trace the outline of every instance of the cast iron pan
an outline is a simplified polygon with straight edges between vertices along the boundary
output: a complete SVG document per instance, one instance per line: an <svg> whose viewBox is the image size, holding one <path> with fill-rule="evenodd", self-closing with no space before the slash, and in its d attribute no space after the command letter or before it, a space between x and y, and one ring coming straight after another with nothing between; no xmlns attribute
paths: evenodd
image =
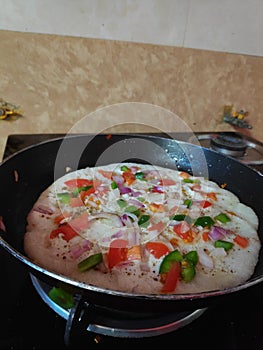
<svg viewBox="0 0 263 350"><path fill-rule="evenodd" d="M133 134L117 134L110 137L103 135L72 135L55 139L29 147L7 158L0 166L0 177L1 181L0 194L0 214L3 218L6 228L6 233L2 232L0 238L0 245L10 253L14 258L19 260L28 271L51 286L64 286L80 295L90 304L108 308L140 312L173 312L177 310L188 310L206 307L222 299L244 291L248 288L254 287L263 281L263 253L261 252L253 277L245 283L235 288L196 294L170 295L141 295L130 293L125 293L102 289L89 285L82 284L44 269L30 261L25 255L23 249L23 236L25 231L27 214L42 191L46 188L57 178L65 174L65 170L68 166L73 170L86 167L114 162L129 161L135 161L154 164L191 172L195 175L207 176L219 184L226 183L228 189L237 195L241 201L254 209L260 219L259 234L263 240L263 200L262 191L263 177L257 172L233 159L197 145L182 141L177 141L171 138L153 135Z"/></svg>

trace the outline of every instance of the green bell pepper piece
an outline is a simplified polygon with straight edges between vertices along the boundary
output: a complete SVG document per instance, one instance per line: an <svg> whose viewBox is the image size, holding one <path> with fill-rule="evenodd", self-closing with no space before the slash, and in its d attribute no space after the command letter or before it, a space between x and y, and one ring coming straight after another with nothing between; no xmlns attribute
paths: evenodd
<svg viewBox="0 0 263 350"><path fill-rule="evenodd" d="M194 277L196 273L195 267L192 263L185 259L182 263L180 273L183 279L186 283L190 282Z"/></svg>
<svg viewBox="0 0 263 350"><path fill-rule="evenodd" d="M138 225L143 227L147 227L149 225L150 221L149 222L150 218L150 215L143 215L139 218L138 223Z"/></svg>
<svg viewBox="0 0 263 350"><path fill-rule="evenodd" d="M179 262L183 261L183 257L181 253L176 249L165 256L161 264L159 269L159 273L168 273L168 272L170 269L172 263L175 262Z"/></svg>
<svg viewBox="0 0 263 350"><path fill-rule="evenodd" d="M232 220L224 213L221 213L219 214L214 218L217 220L221 222L222 223L226 223Z"/></svg>
<svg viewBox="0 0 263 350"><path fill-rule="evenodd" d="M227 251L231 249L232 249L232 248L234 244L234 243L222 240L216 240L214 244L216 248L223 248Z"/></svg>
<svg viewBox="0 0 263 350"><path fill-rule="evenodd" d="M198 256L197 251L189 251L186 255L185 253L184 259L186 260L195 266L196 266L196 265L198 261Z"/></svg>
<svg viewBox="0 0 263 350"><path fill-rule="evenodd" d="M62 192L64 193L58 193L57 196L60 202L65 204L69 204L71 199L71 197L70 193L66 192Z"/></svg>
<svg viewBox="0 0 263 350"><path fill-rule="evenodd" d="M199 226L206 227L206 226L210 228L214 223L214 220L209 216L203 216L198 218L197 218L194 223L195 226Z"/></svg>
<svg viewBox="0 0 263 350"><path fill-rule="evenodd" d="M78 263L78 270L81 272L83 272L90 269L94 267L100 263L102 262L102 253L97 253L95 254L90 256L82 261Z"/></svg>
<svg viewBox="0 0 263 350"><path fill-rule="evenodd" d="M48 293L49 298L57 304L65 309L69 309L73 307L74 305L74 298L72 294L64 289L60 287L53 287Z"/></svg>

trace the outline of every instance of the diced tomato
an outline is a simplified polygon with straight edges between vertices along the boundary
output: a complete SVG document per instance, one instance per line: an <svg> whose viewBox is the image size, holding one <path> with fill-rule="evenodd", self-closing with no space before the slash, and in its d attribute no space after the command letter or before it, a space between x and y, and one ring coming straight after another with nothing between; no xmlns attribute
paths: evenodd
<svg viewBox="0 0 263 350"><path fill-rule="evenodd" d="M109 269L111 269L119 263L127 260L128 246L128 241L123 239L116 239L111 242L108 254L108 265Z"/></svg>
<svg viewBox="0 0 263 350"><path fill-rule="evenodd" d="M217 196L216 193L212 192L208 192L207 194L206 192L206 196L210 199L214 200L215 202L217 200Z"/></svg>
<svg viewBox="0 0 263 350"><path fill-rule="evenodd" d="M188 179L190 176L191 175L186 172L182 172L184 171L180 172L179 176L180 174L180 178L181 177L184 179Z"/></svg>
<svg viewBox="0 0 263 350"><path fill-rule="evenodd" d="M79 197L73 197L70 199L70 203L71 207L77 207L84 206L84 204L83 200Z"/></svg>
<svg viewBox="0 0 263 350"><path fill-rule="evenodd" d="M155 224L154 224L147 229L150 231L158 231L159 233L162 232L166 225L166 224L160 221L161 222L159 222Z"/></svg>
<svg viewBox="0 0 263 350"><path fill-rule="evenodd" d="M103 176L108 179L111 179L112 178L112 174L114 174L110 171L100 170L97 171Z"/></svg>
<svg viewBox="0 0 263 350"><path fill-rule="evenodd" d="M171 186L176 184L176 182L174 180L166 178L160 180L160 185L163 186Z"/></svg>
<svg viewBox="0 0 263 350"><path fill-rule="evenodd" d="M141 246L138 245L134 246L128 249L127 255L127 259L130 260L141 260L141 254L140 247Z"/></svg>
<svg viewBox="0 0 263 350"><path fill-rule="evenodd" d="M165 210L164 206L163 204L151 203L149 206L150 210L153 212L164 212Z"/></svg>
<svg viewBox="0 0 263 350"><path fill-rule="evenodd" d="M66 218L68 218L72 215L71 214L67 212L63 212L63 213L59 215L54 218L54 223L58 224L56 225L60 224L60 222Z"/></svg>
<svg viewBox="0 0 263 350"><path fill-rule="evenodd" d="M170 241L171 244L174 248L178 246L179 245L178 240L179 239L174 238L173 237Z"/></svg>
<svg viewBox="0 0 263 350"><path fill-rule="evenodd" d="M97 189L97 196L102 196L106 194L110 191L110 188L107 186L99 186L95 189Z"/></svg>
<svg viewBox="0 0 263 350"><path fill-rule="evenodd" d="M53 230L50 234L50 239L54 239L55 238L60 234L62 234L63 239L67 241L71 240L74 237L78 235L78 233L74 230L72 226L67 223L68 224L63 224L58 227L57 229Z"/></svg>
<svg viewBox="0 0 263 350"><path fill-rule="evenodd" d="M200 191L201 187L201 185L197 183L197 184L192 185L191 188L192 190L197 192Z"/></svg>
<svg viewBox="0 0 263 350"><path fill-rule="evenodd" d="M188 243L192 242L194 238L193 231L192 231L190 226L189 225L186 221L182 221L176 225L173 226L173 231L182 239L187 243Z"/></svg>
<svg viewBox="0 0 263 350"><path fill-rule="evenodd" d="M199 203L202 208L206 208L211 206L212 204L212 203L206 200L204 200Z"/></svg>
<svg viewBox="0 0 263 350"><path fill-rule="evenodd" d="M150 251L150 252L154 257L158 259L159 258L169 253L170 249L164 243L160 242L147 242L146 245L146 249Z"/></svg>
<svg viewBox="0 0 263 350"><path fill-rule="evenodd" d="M76 179L72 179L65 181L65 185L71 188L83 187L88 186L93 186L93 180L84 179L78 178L74 178Z"/></svg>
<svg viewBox="0 0 263 350"><path fill-rule="evenodd" d="M163 277L165 277L165 281L163 286L161 290L162 293L169 293L174 291L177 285L178 280L180 273L180 268L181 268L180 264L181 263L176 261L171 264L171 267L167 274Z"/></svg>
<svg viewBox="0 0 263 350"><path fill-rule="evenodd" d="M70 221L69 222L69 223L74 230L78 232L79 232L87 228L89 224L88 219L88 214L86 211L84 212Z"/></svg>
<svg viewBox="0 0 263 350"><path fill-rule="evenodd" d="M134 182L136 178L134 174L130 171L124 171L122 175L125 181L128 185L130 185Z"/></svg>
<svg viewBox="0 0 263 350"><path fill-rule="evenodd" d="M203 240L207 242L208 240L209 242L209 232L211 231L204 231L202 235Z"/></svg>
<svg viewBox="0 0 263 350"><path fill-rule="evenodd" d="M163 188L160 186L154 186L151 190L151 192L156 193L164 193Z"/></svg>
<svg viewBox="0 0 263 350"><path fill-rule="evenodd" d="M178 213L179 207L180 206L175 205L177 206L172 206L174 207L170 208L169 213L170 216L174 215L177 211Z"/></svg>
<svg viewBox="0 0 263 350"><path fill-rule="evenodd" d="M77 236L80 232L88 227L88 216L87 212L84 212L75 218L64 224L62 224L56 229L52 231L50 235L50 239L54 239L55 238L60 234L62 234L63 239L67 241L71 240L73 237ZM55 222L58 223L65 218L65 214L63 214L55 218Z"/></svg>
<svg viewBox="0 0 263 350"><path fill-rule="evenodd" d="M85 197L86 197L94 193L95 192L95 188L93 187L89 188L89 189L85 191L81 191L79 195L80 195L81 200L84 201Z"/></svg>
<svg viewBox="0 0 263 350"><path fill-rule="evenodd" d="M246 248L249 244L249 240L246 238L239 235L236 235L235 239L234 237L234 242L243 248Z"/></svg>

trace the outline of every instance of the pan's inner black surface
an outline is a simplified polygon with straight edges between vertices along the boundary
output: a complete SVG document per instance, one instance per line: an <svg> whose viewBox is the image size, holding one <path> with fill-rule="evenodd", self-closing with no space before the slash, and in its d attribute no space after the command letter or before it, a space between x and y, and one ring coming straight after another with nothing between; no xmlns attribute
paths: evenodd
<svg viewBox="0 0 263 350"><path fill-rule="evenodd" d="M26 217L40 193L46 188L57 178L65 174L67 168L74 170L104 162L102 155L109 149L116 144L122 145L125 143L130 151L123 160L136 159L149 163L168 167L193 173L200 176L206 176L219 184L226 183L228 189L237 195L240 200L255 210L260 219L259 234L262 240L263 235L262 220L263 197L259 195L263 181L261 176L250 168L230 158L224 156L213 151L190 144L170 139L146 135L112 135L110 139L103 135L71 135L65 139L61 138L39 144L22 151L9 159L2 164L0 170L2 184L0 191L1 196L0 209L0 214L4 219L7 230L6 241L19 252L23 253L23 237L26 226ZM262 278L263 274L263 256L262 251L253 279ZM119 160L118 154L112 153L114 159ZM15 170L18 176L17 182L14 174ZM135 148L136 144L140 146Z"/></svg>

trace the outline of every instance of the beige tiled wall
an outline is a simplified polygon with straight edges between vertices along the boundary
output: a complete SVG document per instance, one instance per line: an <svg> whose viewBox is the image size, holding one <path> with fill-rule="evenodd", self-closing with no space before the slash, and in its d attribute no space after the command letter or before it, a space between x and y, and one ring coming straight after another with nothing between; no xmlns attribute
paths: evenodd
<svg viewBox="0 0 263 350"><path fill-rule="evenodd" d="M26 0L0 0L0 30L6 30L66 35L139 42L168 45L245 54L263 56L263 0L144 0Z"/></svg>

